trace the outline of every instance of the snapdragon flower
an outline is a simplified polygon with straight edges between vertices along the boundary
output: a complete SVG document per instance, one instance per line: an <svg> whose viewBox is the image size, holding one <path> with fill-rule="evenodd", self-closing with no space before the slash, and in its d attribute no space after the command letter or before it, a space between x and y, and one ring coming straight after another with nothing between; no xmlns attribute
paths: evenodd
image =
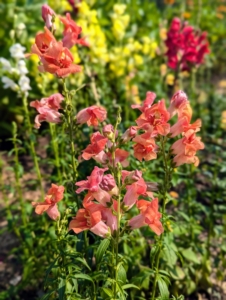
<svg viewBox="0 0 226 300"><path fill-rule="evenodd" d="M11 57L18 59L22 59L26 56L24 56L24 53L26 49L26 48L21 45L22 44L17 43L13 45L12 45L9 50L11 55Z"/></svg>

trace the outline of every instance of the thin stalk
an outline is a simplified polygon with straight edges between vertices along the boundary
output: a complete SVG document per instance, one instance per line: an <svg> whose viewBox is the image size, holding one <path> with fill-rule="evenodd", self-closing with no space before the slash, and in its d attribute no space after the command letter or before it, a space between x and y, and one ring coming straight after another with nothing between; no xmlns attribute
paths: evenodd
<svg viewBox="0 0 226 300"><path fill-rule="evenodd" d="M31 137L32 133L32 128L30 120L29 112L28 110L27 97L24 95L22 99L23 100L23 104L25 115L26 125L29 136L29 146L30 153L33 159L35 169L38 179L39 185L41 192L42 197L44 200L44 190L42 186L42 178L38 162L38 157L37 159L34 143Z"/></svg>
<svg viewBox="0 0 226 300"><path fill-rule="evenodd" d="M163 198L162 211L163 219L165 214L167 199L167 192L169 188L171 174L171 170L169 165L168 164L168 156L166 156L166 149L165 147L167 139L166 137L161 137L161 151L163 159L163 167L165 172L163 186L163 194L162 192ZM158 243L159 241L159 250L157 254L156 260L155 271L155 275L154 279L152 295L151 300L155 300L155 297L157 284L159 272L160 254L161 256L163 237L164 239L164 232L163 232L160 237Z"/></svg>
<svg viewBox="0 0 226 300"><path fill-rule="evenodd" d="M71 161L73 173L73 180L76 181L78 176L77 168L78 164L76 160L75 159L75 151L73 133L73 121L71 112L72 108L72 105L70 93L67 88L65 79L63 79L63 88L66 98L66 105L67 105L66 109L66 113L67 125L69 132L69 136L71 152Z"/></svg>
<svg viewBox="0 0 226 300"><path fill-rule="evenodd" d="M90 70L88 66L89 65L86 65L86 69L85 67L87 75L89 76L91 80L91 85L90 83L91 88L96 104L96 105L100 106L99 95L97 91L95 80L95 79Z"/></svg>
<svg viewBox="0 0 226 300"><path fill-rule="evenodd" d="M12 139L14 147L14 161L15 165L14 169L15 177L15 181L16 189L20 205L21 215L23 225L26 225L27 222L23 198L21 185L20 183L19 164L19 150L17 144L17 126L15 122L12 123L13 127L13 137Z"/></svg>
<svg viewBox="0 0 226 300"><path fill-rule="evenodd" d="M9 207L9 200L7 196L5 191L5 187L4 180L2 174L3 166L3 162L0 156L0 189L2 193L2 198L3 198L6 209L7 217L8 220L12 220L12 215L11 211Z"/></svg>
<svg viewBox="0 0 226 300"><path fill-rule="evenodd" d="M62 177L60 167L59 152L58 145L56 141L56 136L55 125L51 123L49 123L50 131L52 139L51 141L52 143L55 159L55 166L56 164L57 171L58 181L59 179L61 183L62 181Z"/></svg>

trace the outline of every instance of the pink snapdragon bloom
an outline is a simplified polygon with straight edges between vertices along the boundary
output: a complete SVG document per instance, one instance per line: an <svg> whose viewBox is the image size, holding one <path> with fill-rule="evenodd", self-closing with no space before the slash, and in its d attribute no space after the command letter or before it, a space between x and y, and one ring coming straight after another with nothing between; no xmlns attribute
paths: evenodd
<svg viewBox="0 0 226 300"><path fill-rule="evenodd" d="M129 141L136 136L138 127L136 126L131 126L131 127L127 129L123 135L121 136L121 140L125 143Z"/></svg>
<svg viewBox="0 0 226 300"><path fill-rule="evenodd" d="M107 113L106 109L100 106L93 105L93 106L86 108L82 110L78 113L76 117L77 121L77 124L82 124L87 123L88 126L97 126L98 124L98 122L102 122L106 119L107 115Z"/></svg>
<svg viewBox="0 0 226 300"><path fill-rule="evenodd" d="M45 3L42 7L42 17L44 21L47 28L50 29L51 29L53 25L52 21L52 17L56 15L54 11L46 4Z"/></svg>
<svg viewBox="0 0 226 300"><path fill-rule="evenodd" d="M81 71L81 67L79 65L73 64L73 60L74 60L72 53L70 52L68 48L63 47L62 42L57 42L53 41L49 46L48 50L43 54L40 58L42 64L38 68L40 72L48 72L62 78L66 77L71 74L76 73Z"/></svg>
<svg viewBox="0 0 226 300"><path fill-rule="evenodd" d="M147 107L144 111L136 121L137 125L141 127L142 127L147 124L151 125L153 127L152 136L158 135L162 135L164 136L168 134L170 130L170 124L166 123L170 120L170 115L166 108L164 100L160 100L159 102L150 107Z"/></svg>
<svg viewBox="0 0 226 300"><path fill-rule="evenodd" d="M40 203L32 202L32 206L35 207L35 211L36 213L41 215L42 214L45 212L47 212L47 213L51 219L55 220L59 218L60 214L57 207L57 203L63 199L64 187L62 186L58 186L54 184L52 184L50 189L48 191L46 196L45 197L45 201L42 203Z"/></svg>
<svg viewBox="0 0 226 300"><path fill-rule="evenodd" d="M140 214L134 217L129 221L129 225L132 229L136 229L141 227L147 225L158 235L160 235L163 233L164 229L160 220L162 215L159 213L158 208L158 198L154 198L151 202L144 200L140 200L137 202L137 206L140 211Z"/></svg>
<svg viewBox="0 0 226 300"><path fill-rule="evenodd" d="M87 177L87 180L83 180L75 183L75 185L80 187L76 190L76 193L80 193L85 190L88 190L90 194L91 195L100 203L105 206L107 202L109 202L112 194L117 194L117 190L115 189L116 185L116 184L113 177L109 174L104 176L104 172L108 170L108 168L101 169L96 166L95 166L90 176Z"/></svg>
<svg viewBox="0 0 226 300"><path fill-rule="evenodd" d="M169 109L168 107L168 112L169 112L171 117L175 115L177 113L182 112L182 111L189 103L187 96L183 91L180 90L176 92L171 99Z"/></svg>
<svg viewBox="0 0 226 300"><path fill-rule="evenodd" d="M205 55L210 52L208 42L206 38L206 32L201 33L201 34L197 31L191 26L189 26L185 21L183 24L179 18L173 18L170 28L167 34L167 38L165 42L168 49L166 55L168 58L168 66L173 69L178 69L179 67L182 71L185 70L190 70L191 66L198 66L203 63Z"/></svg>
<svg viewBox="0 0 226 300"><path fill-rule="evenodd" d="M177 167L185 163L190 164L194 163L195 166L198 166L199 162L199 160L197 156L195 156L197 151L203 149L204 149L204 145L201 141L201 138L196 136L194 130L191 129L186 132L185 131L184 137L178 140L172 145L171 149L172 149L174 154L176 155L173 160Z"/></svg>
<svg viewBox="0 0 226 300"><path fill-rule="evenodd" d="M73 45L78 44L80 44L84 46L89 46L89 43L83 38L79 38L80 35L82 31L82 28L75 23L71 18L70 13L66 13L66 18L59 16L59 17L61 21L64 25L64 30L63 34L64 36L62 42L63 40L63 46L68 48L70 49Z"/></svg>
<svg viewBox="0 0 226 300"><path fill-rule="evenodd" d="M50 46L53 42L56 42L55 38L52 33L51 33L47 27L44 27L45 32L43 33L38 33L35 38L35 44L33 44L31 48L31 52L32 54L36 54L39 56L41 56L47 52Z"/></svg>
<svg viewBox="0 0 226 300"><path fill-rule="evenodd" d="M59 109L61 109L61 103L64 99L62 95L58 93L56 93L47 98L42 98L39 102L38 100L30 102L30 106L36 108L39 114L36 116L35 121L35 128L39 129L41 125L41 123L39 122L46 121L52 123L60 123L61 121L60 116L61 118L61 113L58 112Z"/></svg>
<svg viewBox="0 0 226 300"><path fill-rule="evenodd" d="M129 173L124 179L125 182L134 182L131 184L126 186L126 189L127 191L124 197L123 202L125 206L125 209L128 210L137 202L140 195L147 196L152 196L152 193L148 193L147 195L147 186L143 178L142 179L142 174L140 171L136 170L135 172L129 172Z"/></svg>
<svg viewBox="0 0 226 300"><path fill-rule="evenodd" d="M77 234L85 230L89 230L95 234L101 237L106 237L111 234L110 233L110 228L104 223L102 215L102 212L101 212L104 207L99 204L91 203L84 209L79 209L75 218L70 222L69 226L69 230L72 230Z"/></svg>
<svg viewBox="0 0 226 300"><path fill-rule="evenodd" d="M129 152L125 150L118 148L115 150L115 158L114 163L116 167L117 163L119 163L123 166L121 167L127 167L129 165L129 161L127 159L129 155ZM112 167L113 165L112 153L111 152L107 152L106 155L108 159L108 162Z"/></svg>
<svg viewBox="0 0 226 300"><path fill-rule="evenodd" d="M154 139L152 138L148 138L150 139L145 138L141 135L134 137L133 142L135 142L136 143L133 148L134 148L134 156L140 161L144 160L147 161L154 159L156 159L157 155L156 153L158 148L158 147L156 144Z"/></svg>
<svg viewBox="0 0 226 300"><path fill-rule="evenodd" d="M185 117L183 117L178 119L177 123L176 123L172 126L170 130L171 136L172 137L174 137L182 133L184 133L191 129L195 132L201 131L200 130L200 126L201 128L202 123L200 119L198 119L192 124L189 123L187 118Z"/></svg>
<svg viewBox="0 0 226 300"><path fill-rule="evenodd" d="M83 152L82 155L83 159L88 160L97 155L102 151L103 151L108 140L108 139L104 137L104 136L99 133L101 132L97 132L93 133L90 139L91 140L91 144L88 145L82 152Z"/></svg>
<svg viewBox="0 0 226 300"><path fill-rule="evenodd" d="M145 110L151 107L156 97L156 94L150 91L149 90L146 94L146 98L143 103L142 105L132 105L131 107L134 109L139 109L143 114L145 111Z"/></svg>

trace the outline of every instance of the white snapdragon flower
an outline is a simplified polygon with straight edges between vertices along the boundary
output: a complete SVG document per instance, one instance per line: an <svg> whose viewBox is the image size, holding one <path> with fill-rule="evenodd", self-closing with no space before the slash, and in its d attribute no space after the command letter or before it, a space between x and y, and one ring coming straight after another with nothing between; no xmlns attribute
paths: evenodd
<svg viewBox="0 0 226 300"><path fill-rule="evenodd" d="M27 93L27 91L31 89L30 84L30 80L27 76L23 75L22 75L19 80L19 83L18 81L21 91L24 92L26 95Z"/></svg>
<svg viewBox="0 0 226 300"><path fill-rule="evenodd" d="M26 64L24 60L19 60L17 65L18 69L20 75L24 75L28 73L28 71L26 67Z"/></svg>
<svg viewBox="0 0 226 300"><path fill-rule="evenodd" d="M10 73L12 72L12 67L10 61L9 61L6 59L2 57L1 56L0 61L2 68L3 71L6 71Z"/></svg>
<svg viewBox="0 0 226 300"><path fill-rule="evenodd" d="M1 79L4 85L3 86L4 90L5 89L9 88L15 91L18 90L19 87L18 86L13 80L6 76L3 76Z"/></svg>
<svg viewBox="0 0 226 300"><path fill-rule="evenodd" d="M18 59L20 59L24 58L24 53L26 49L26 48L21 45L22 44L17 43L15 44L12 46L11 46L9 50L11 54L11 57Z"/></svg>

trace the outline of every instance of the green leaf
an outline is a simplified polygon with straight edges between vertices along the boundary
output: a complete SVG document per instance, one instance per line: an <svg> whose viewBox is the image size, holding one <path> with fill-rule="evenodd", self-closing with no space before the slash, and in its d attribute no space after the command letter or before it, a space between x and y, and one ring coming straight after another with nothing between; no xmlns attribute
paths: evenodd
<svg viewBox="0 0 226 300"><path fill-rule="evenodd" d="M122 288L123 290L133 288L135 288L139 290L139 287L135 286L137 285L130 284L126 284L122 286Z"/></svg>
<svg viewBox="0 0 226 300"><path fill-rule="evenodd" d="M117 268L117 279L121 281L122 283L126 283L127 275L126 277L126 272L122 264L118 267Z"/></svg>
<svg viewBox="0 0 226 300"><path fill-rule="evenodd" d="M84 265L91 271L91 270L88 264L84 258L78 258L80 257L76 258L76 261L78 261L82 263Z"/></svg>
<svg viewBox="0 0 226 300"><path fill-rule="evenodd" d="M168 300L169 298L169 292L168 287L164 280L160 277L159 276L158 280L157 280L160 293L161 297L162 300Z"/></svg>
<svg viewBox="0 0 226 300"><path fill-rule="evenodd" d="M92 282L93 282L92 278L88 275L84 274L76 274L72 276L73 278L80 279L88 280Z"/></svg>
<svg viewBox="0 0 226 300"><path fill-rule="evenodd" d="M186 249L181 252L184 257L188 260L198 264L200 264L200 262L198 258L196 253L190 248L189 248L187 249Z"/></svg>
<svg viewBox="0 0 226 300"><path fill-rule="evenodd" d="M104 292L106 294L110 297L112 298L113 297L113 293L112 290L111 290L108 288L102 288L102 289Z"/></svg>
<svg viewBox="0 0 226 300"><path fill-rule="evenodd" d="M104 254L109 246L110 242L110 240L108 239L104 239L100 244L97 250L96 255L96 261L98 265L101 261L104 255Z"/></svg>
<svg viewBox="0 0 226 300"><path fill-rule="evenodd" d="M66 287L66 283L65 278L60 278L60 281L58 290L59 296L59 300L64 300L64 296Z"/></svg>

